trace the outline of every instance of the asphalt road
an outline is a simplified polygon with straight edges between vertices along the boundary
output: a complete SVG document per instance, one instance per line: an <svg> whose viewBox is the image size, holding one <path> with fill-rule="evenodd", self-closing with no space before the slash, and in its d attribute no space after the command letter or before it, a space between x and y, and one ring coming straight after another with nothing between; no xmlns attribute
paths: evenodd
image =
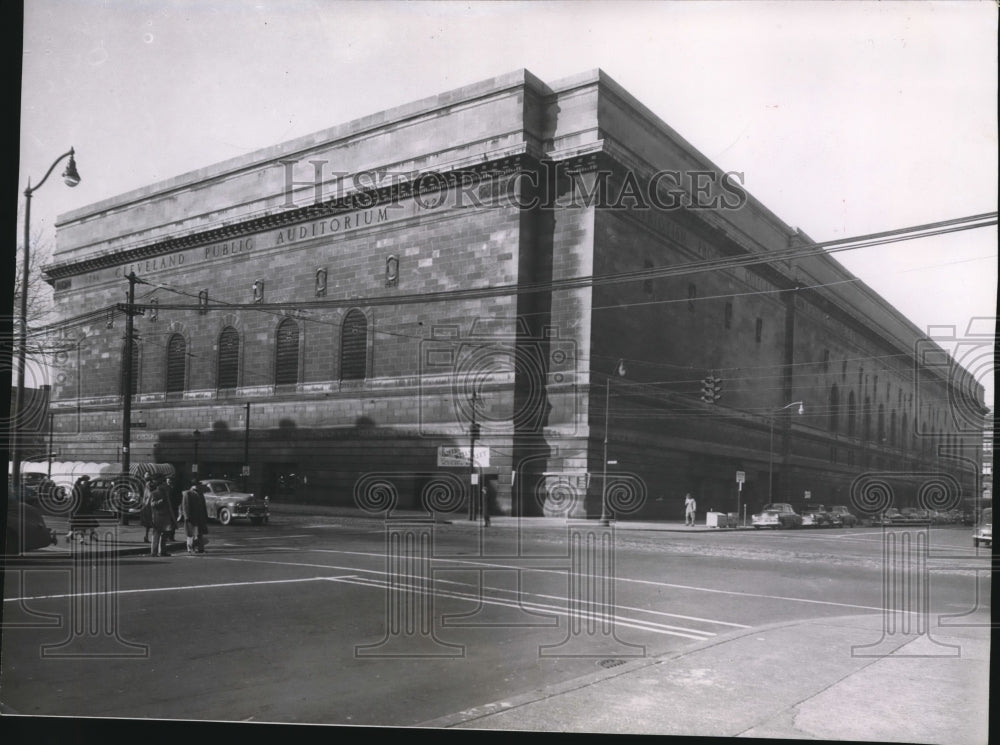
<svg viewBox="0 0 1000 745"><path fill-rule="evenodd" d="M467 521L386 531L385 523L341 517L274 516L269 526L213 526L206 555L160 558L129 556L85 566L55 557L33 557L6 574L0 701L8 712L44 715L408 726L586 676L627 661L681 650L724 634L788 620L881 612L884 606L886 556L882 531L873 528L720 533L613 530L606 545L558 526L479 528ZM924 598L932 615L961 613L990 603L988 575L967 569L975 557L966 527L933 527ZM908 545L887 560L921 561ZM829 653L818 644L814 655Z"/></svg>

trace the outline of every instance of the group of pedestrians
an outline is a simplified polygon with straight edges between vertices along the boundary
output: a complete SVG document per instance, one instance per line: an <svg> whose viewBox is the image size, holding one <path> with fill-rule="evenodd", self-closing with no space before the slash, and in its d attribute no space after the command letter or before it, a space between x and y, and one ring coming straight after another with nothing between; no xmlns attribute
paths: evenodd
<svg viewBox="0 0 1000 745"><path fill-rule="evenodd" d="M176 489L173 478L155 474L147 474L140 510L140 522L147 529L143 541L151 544L150 557L168 557L172 555L167 551L167 540L173 540L178 526L183 526L186 537L187 554L202 554L207 541L208 523L207 509L204 497L205 487L197 481L181 493L179 503L175 497Z"/></svg>
<svg viewBox="0 0 1000 745"><path fill-rule="evenodd" d="M99 526L97 514L101 507L99 496L95 498L88 475L82 475L75 481L72 498L74 506L69 523L69 530L66 537L67 542L84 542L89 539L92 543L99 540L97 530Z"/></svg>

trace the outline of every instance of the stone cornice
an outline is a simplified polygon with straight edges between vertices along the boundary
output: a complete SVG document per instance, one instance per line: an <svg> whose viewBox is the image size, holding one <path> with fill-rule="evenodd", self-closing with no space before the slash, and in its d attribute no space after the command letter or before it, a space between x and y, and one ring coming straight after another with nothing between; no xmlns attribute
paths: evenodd
<svg viewBox="0 0 1000 745"><path fill-rule="evenodd" d="M429 195L455 186L471 175L477 181L507 177L525 168L537 167L537 159L516 151L503 157L478 163L461 164L446 171L429 171L407 181L399 180L388 186L355 192L323 203L278 211L241 221L177 236L157 239L128 249L109 252L79 260L53 264L42 267L46 281L51 285L58 279L78 275L167 254L180 250L251 235L264 231L294 225L302 222L362 209L370 209L422 195Z"/></svg>

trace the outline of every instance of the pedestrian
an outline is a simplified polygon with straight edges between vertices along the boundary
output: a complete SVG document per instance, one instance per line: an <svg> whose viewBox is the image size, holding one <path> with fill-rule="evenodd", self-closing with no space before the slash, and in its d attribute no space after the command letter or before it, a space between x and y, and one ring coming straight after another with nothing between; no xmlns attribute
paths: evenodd
<svg viewBox="0 0 1000 745"><path fill-rule="evenodd" d="M144 479L144 484L142 496L140 504L140 523L145 529L143 541L150 544L150 532L152 528L152 509L151 505L153 484L153 479L152 475L147 473Z"/></svg>
<svg viewBox="0 0 1000 745"><path fill-rule="evenodd" d="M153 477L150 503L151 507L151 515L152 531L151 556L161 556L166 557L171 555L166 551L167 535L176 528L175 516L170 503L169 493L165 483L161 479Z"/></svg>
<svg viewBox="0 0 1000 745"><path fill-rule="evenodd" d="M696 501L690 493L687 493L685 497L684 507L685 511L685 526L694 526L696 517Z"/></svg>
<svg viewBox="0 0 1000 745"><path fill-rule="evenodd" d="M77 480L74 486L74 494L75 506L70 518L69 532L67 536L67 541L79 540L81 542L85 541L84 535L89 533L89 538L92 543L98 540L96 529L98 525L93 495L90 482L90 476L82 475Z"/></svg>
<svg viewBox="0 0 1000 745"><path fill-rule="evenodd" d="M191 487L182 493L179 521L183 520L185 529L188 554L204 553L204 547L207 540L205 536L208 532L208 521L207 508L204 496L207 486L196 481Z"/></svg>
<svg viewBox="0 0 1000 745"><path fill-rule="evenodd" d="M168 475L165 480L165 484L168 492L172 513L177 514L181 504L181 491L177 486L173 476ZM175 530L171 530L167 536L170 541L175 541Z"/></svg>

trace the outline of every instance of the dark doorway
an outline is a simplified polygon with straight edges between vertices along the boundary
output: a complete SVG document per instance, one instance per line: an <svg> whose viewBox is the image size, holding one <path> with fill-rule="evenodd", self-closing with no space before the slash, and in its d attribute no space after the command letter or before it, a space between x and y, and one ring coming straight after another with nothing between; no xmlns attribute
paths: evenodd
<svg viewBox="0 0 1000 745"><path fill-rule="evenodd" d="M297 463L265 463L263 474L263 494L275 500L287 503L294 503L301 498L301 481Z"/></svg>

